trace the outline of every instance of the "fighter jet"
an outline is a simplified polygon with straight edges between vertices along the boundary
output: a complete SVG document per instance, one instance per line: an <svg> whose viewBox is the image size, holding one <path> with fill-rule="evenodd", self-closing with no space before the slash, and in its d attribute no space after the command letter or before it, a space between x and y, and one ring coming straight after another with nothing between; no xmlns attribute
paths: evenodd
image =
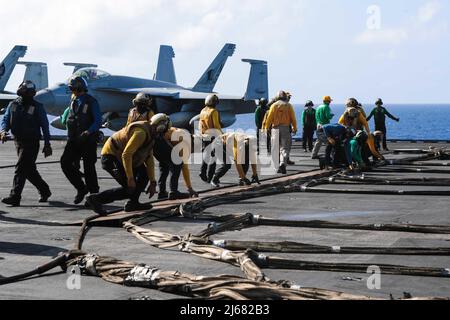
<svg viewBox="0 0 450 320"><path fill-rule="evenodd" d="M210 94L214 92L214 88L228 59L234 54L236 45L227 43L193 88L188 88L178 85L173 61L175 54L171 46L161 46L160 51L157 72L152 80L122 76L116 76L92 67L82 68L76 71L72 76L80 76L86 79L89 85L89 92L99 101L106 127L116 132L125 126L128 114L134 97L140 92L145 92L155 100L158 112L169 114L174 126L181 128L189 128L191 120L197 116L204 106L204 99ZM220 101L219 109L224 127L231 126L236 120L236 115L254 112L256 105L255 100L263 97L268 99L268 69L266 61L254 60L242 60L251 64L251 69L246 94L238 96L229 96L218 94ZM64 130L59 117L70 104L71 94L66 81L41 91L36 95L36 100L43 103L48 113L57 117L51 124L56 128Z"/></svg>
<svg viewBox="0 0 450 320"><path fill-rule="evenodd" d="M24 81L29 80L33 81L36 85L37 89L40 90L48 87L48 75L47 64L40 62L31 62L19 61L19 59L24 57L27 51L27 46L15 46L0 65L0 109L6 108L10 101L15 100L17 97L15 93L5 91L5 88L17 64L24 65L26 69L24 77Z"/></svg>

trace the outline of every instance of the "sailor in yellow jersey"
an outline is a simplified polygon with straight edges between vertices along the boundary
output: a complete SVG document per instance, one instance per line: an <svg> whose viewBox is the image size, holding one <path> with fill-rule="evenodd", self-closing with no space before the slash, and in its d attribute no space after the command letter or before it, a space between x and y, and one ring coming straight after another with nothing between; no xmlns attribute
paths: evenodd
<svg viewBox="0 0 450 320"><path fill-rule="evenodd" d="M104 204L110 203L121 200L129 199L125 207L125 212L130 212L144 210L149 210L152 208L151 204L141 204L139 201L140 194L145 190L150 180L150 186L147 191L151 199L156 193L156 189L157 185L155 177L155 169L153 153L154 144L156 139L163 136L170 128L170 120L168 116L164 114L160 114L153 116L150 122L146 121L133 123L115 134L107 141L102 151L102 167L106 171L121 185L118 188L105 191L101 193L89 196L87 202L95 212L102 215L107 214L103 207Z"/></svg>
<svg viewBox="0 0 450 320"><path fill-rule="evenodd" d="M139 93L133 101L134 108L131 109L128 116L127 126L134 122L143 121L150 121L155 114L154 105L154 101L147 94L143 93Z"/></svg>
<svg viewBox="0 0 450 320"><path fill-rule="evenodd" d="M260 183L258 175L257 158L257 143L256 138L252 138L244 134L238 133L225 133L216 140L216 149L218 152L222 148L222 164L220 168L218 168L211 183L216 188L220 187L220 180L232 167L231 163L234 162L240 179L238 184L241 186L251 185L253 183ZM246 175L251 165L252 171L252 181L248 180Z"/></svg>
<svg viewBox="0 0 450 320"><path fill-rule="evenodd" d="M205 108L200 112L199 130L203 140L203 160L200 177L203 181L209 183L211 182L216 169L215 154L209 147L213 143L214 139L223 133L220 118L220 114L217 108L219 101L218 95L212 94L205 99Z"/></svg>
<svg viewBox="0 0 450 320"><path fill-rule="evenodd" d="M293 107L289 102L289 97L287 93L282 91L278 95L279 99L280 100L273 104L267 116L267 118L264 124L264 130L268 131L271 127L279 132L280 146L280 166L279 173L286 174L286 168L289 162L290 155L292 144L292 134L296 134L298 130L295 112Z"/></svg>
<svg viewBox="0 0 450 320"><path fill-rule="evenodd" d="M371 133L369 125L364 114L364 111L360 111L358 108L358 103L356 99L352 98L347 100L346 105L347 109L341 117L338 124L347 125L349 116L355 119L352 126L355 130L359 131L361 130L365 130L369 138L368 137L367 143L372 153L376 158L380 160L384 160L384 157L380 154L375 145L375 141Z"/></svg>
<svg viewBox="0 0 450 320"><path fill-rule="evenodd" d="M163 139L157 139L154 150L154 154L160 165L159 193L158 200L168 199L171 200L183 199L191 197L198 197L198 193L193 189L188 162L188 158L191 153L192 147L192 137L188 131L173 127L168 130ZM183 178L188 191L187 195L178 191L178 186L179 178L181 173L183 174ZM167 179L171 174L170 183L170 193L167 193ZM177 155L173 153L179 151ZM173 149L178 146L179 148Z"/></svg>

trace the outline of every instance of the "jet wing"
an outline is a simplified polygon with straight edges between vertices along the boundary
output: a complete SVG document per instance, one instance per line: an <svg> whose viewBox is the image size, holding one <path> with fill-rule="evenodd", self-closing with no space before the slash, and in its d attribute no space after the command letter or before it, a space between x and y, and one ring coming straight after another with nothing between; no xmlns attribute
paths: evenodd
<svg viewBox="0 0 450 320"><path fill-rule="evenodd" d="M143 92L153 97L170 98L176 100L203 100L212 93L196 92L180 88L128 88L124 89L116 88L97 88L94 90L119 93L132 95L136 95L141 92ZM226 95L221 94L217 94L220 100L243 100L243 97Z"/></svg>

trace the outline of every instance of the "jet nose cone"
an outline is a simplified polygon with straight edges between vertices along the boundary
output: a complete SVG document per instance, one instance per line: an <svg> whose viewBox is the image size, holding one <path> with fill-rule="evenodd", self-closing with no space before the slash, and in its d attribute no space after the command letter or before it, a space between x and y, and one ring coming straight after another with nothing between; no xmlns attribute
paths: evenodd
<svg viewBox="0 0 450 320"><path fill-rule="evenodd" d="M39 91L35 98L35 100L43 105L47 111L54 109L56 101L55 96L50 90L43 90Z"/></svg>

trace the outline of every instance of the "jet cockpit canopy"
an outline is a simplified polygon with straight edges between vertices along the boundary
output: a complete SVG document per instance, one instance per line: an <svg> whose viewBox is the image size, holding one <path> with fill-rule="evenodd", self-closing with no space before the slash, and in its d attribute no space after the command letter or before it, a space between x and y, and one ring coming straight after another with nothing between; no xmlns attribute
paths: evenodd
<svg viewBox="0 0 450 320"><path fill-rule="evenodd" d="M73 74L69 80L75 77L81 77L90 82L98 80L109 77L111 75L110 74L106 72L96 68L82 68Z"/></svg>

